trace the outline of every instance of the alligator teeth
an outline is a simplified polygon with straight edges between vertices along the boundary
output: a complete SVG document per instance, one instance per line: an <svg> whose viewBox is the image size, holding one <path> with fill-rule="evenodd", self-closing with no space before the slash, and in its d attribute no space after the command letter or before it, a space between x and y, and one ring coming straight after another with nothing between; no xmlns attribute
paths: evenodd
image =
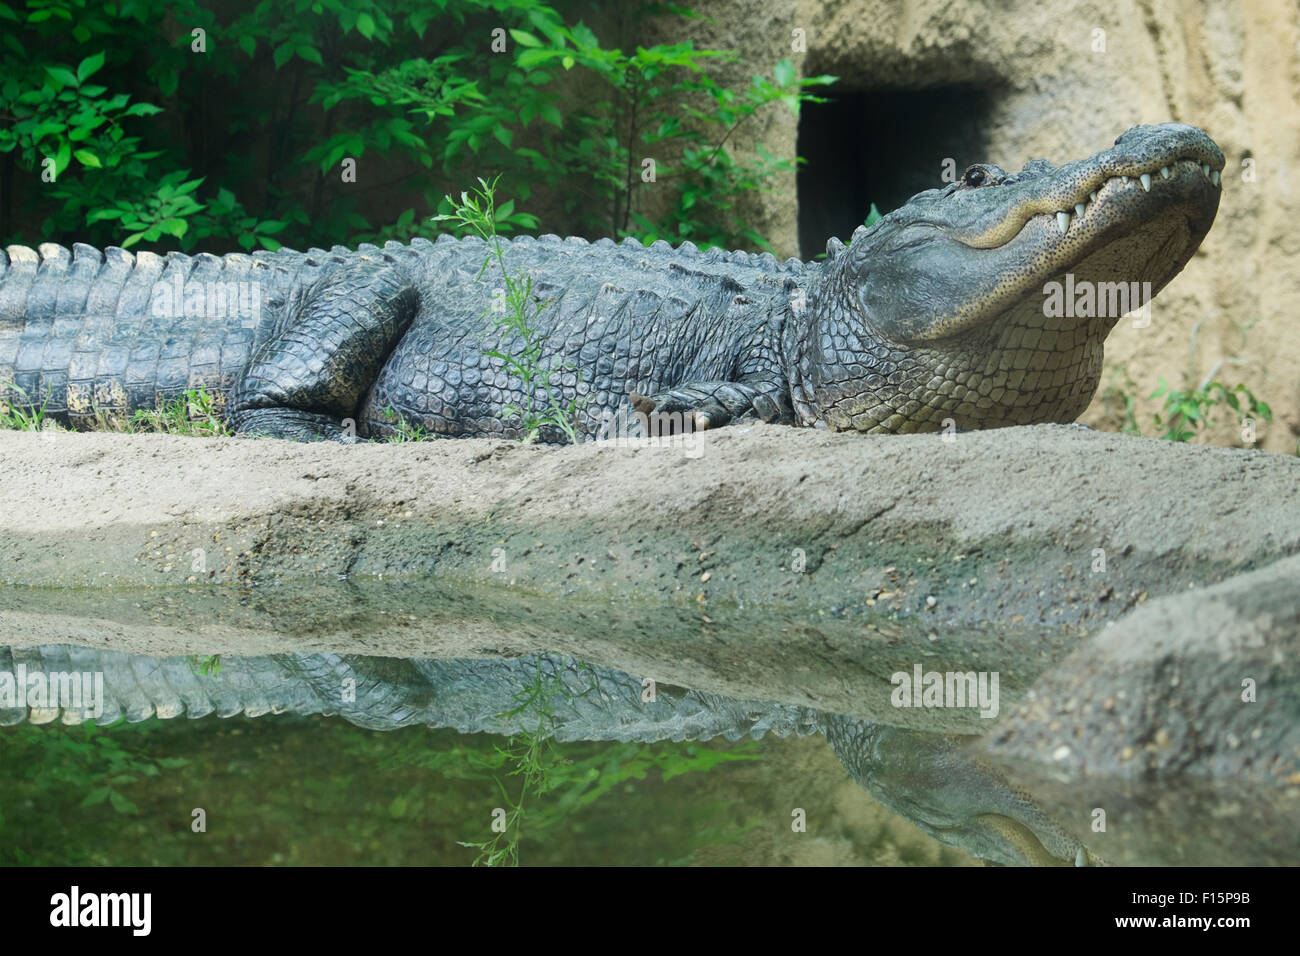
<svg viewBox="0 0 1300 956"><path fill-rule="evenodd" d="M1161 177L1165 179L1169 179L1171 175L1170 170L1168 166L1162 166L1160 170Z"/></svg>
<svg viewBox="0 0 1300 956"><path fill-rule="evenodd" d="M1090 202L1097 202L1097 193L1098 192L1094 191L1090 193Z"/></svg>
<svg viewBox="0 0 1300 956"><path fill-rule="evenodd" d="M1075 213L1077 217L1082 217L1086 209L1085 203L1077 203L1075 206Z"/></svg>
<svg viewBox="0 0 1300 956"><path fill-rule="evenodd" d="M1126 185L1129 181L1129 177L1127 176L1122 176L1121 179L1122 179L1122 183Z"/></svg>
<svg viewBox="0 0 1300 956"><path fill-rule="evenodd" d="M1139 177L1144 190L1145 191L1149 192L1151 187L1151 177L1149 173L1143 173Z"/></svg>
<svg viewBox="0 0 1300 956"><path fill-rule="evenodd" d="M1215 170L1210 173L1210 179L1213 185L1218 186L1220 185L1220 171Z"/></svg>
<svg viewBox="0 0 1300 956"><path fill-rule="evenodd" d="M1207 164L1202 164L1201 167L1206 178L1209 178L1211 174L1211 167Z"/></svg>
<svg viewBox="0 0 1300 956"><path fill-rule="evenodd" d="M1070 213L1062 211L1056 214L1057 227L1062 235L1067 234L1071 219Z"/></svg>

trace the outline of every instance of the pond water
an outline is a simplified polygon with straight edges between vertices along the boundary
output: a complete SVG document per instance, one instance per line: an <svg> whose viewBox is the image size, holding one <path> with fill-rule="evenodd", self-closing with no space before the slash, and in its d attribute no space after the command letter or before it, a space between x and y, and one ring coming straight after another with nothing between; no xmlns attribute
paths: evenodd
<svg viewBox="0 0 1300 956"><path fill-rule="evenodd" d="M1142 861L1170 853L1189 862L1230 862L1231 852L1202 837L1183 848L1178 829L1218 812L1227 845L1242 827L1253 833L1251 854L1272 841L1283 855L1295 833L1278 843L1279 816L1255 811L1242 790L1208 796L1163 786L1154 804L1148 792L1111 794L1109 806L1129 808L1127 843L1087 835L1088 795L1046 785L1031 794L969 749L970 738L918 732L777 701L743 700L672 686L552 653L511 659L401 659L329 654L157 658L62 645L0 650L0 764L8 784L0 792L0 861L7 865L348 865L687 865L691 864L940 865L1004 864L1069 865ZM26 687L25 708L6 698L5 674ZM60 675L89 675L76 699L77 683Z"/></svg>
<svg viewBox="0 0 1300 956"><path fill-rule="evenodd" d="M0 861L7 865L467 865L484 858L483 849L460 845L490 841L492 813L503 804L501 786L517 801L523 784L499 749L510 745L506 737L414 727L387 733L354 727L339 718L283 716L121 724L107 730L27 725L0 729L0 758L12 783L0 793ZM522 824L501 846L515 844L520 865L881 864L971 865L973 858L939 843L873 802L849 783L821 738L651 745L610 742L557 744L546 758L555 789L527 796ZM805 788L815 794L809 833L793 833L781 778L789 767L803 767ZM192 833L194 807L207 810L207 832ZM107 785L115 800L94 796Z"/></svg>

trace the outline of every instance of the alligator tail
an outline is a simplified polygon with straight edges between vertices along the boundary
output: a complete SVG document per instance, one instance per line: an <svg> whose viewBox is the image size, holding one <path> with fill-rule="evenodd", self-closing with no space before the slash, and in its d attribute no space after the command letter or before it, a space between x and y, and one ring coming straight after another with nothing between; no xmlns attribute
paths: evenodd
<svg viewBox="0 0 1300 956"><path fill-rule="evenodd" d="M90 427L102 420L153 408L191 388L202 386L221 399L244 364L258 334L267 324L264 307L275 301L262 287L273 274L268 257L132 253L112 246L102 251L78 242L71 250L48 242L34 249L15 245L0 252L0 402L32 411L41 408L47 418L75 427Z"/></svg>

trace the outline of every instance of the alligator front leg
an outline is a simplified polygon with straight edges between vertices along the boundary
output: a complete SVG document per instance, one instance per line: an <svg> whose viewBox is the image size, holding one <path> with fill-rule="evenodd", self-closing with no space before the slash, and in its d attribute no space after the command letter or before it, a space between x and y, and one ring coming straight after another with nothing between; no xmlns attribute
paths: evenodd
<svg viewBox="0 0 1300 956"><path fill-rule="evenodd" d="M673 425L676 415L682 415L682 423L691 418L694 430L714 429L747 417L755 417L769 423L792 423L794 419L790 401L784 389L766 379L760 383L714 381L683 384L651 396L629 393L629 401L634 412L660 416L658 435L678 430Z"/></svg>
<svg viewBox="0 0 1300 956"><path fill-rule="evenodd" d="M372 262L349 264L327 274L309 289L272 336L252 357L232 395L228 421L237 434L269 436L299 441L334 440L351 441L354 433L344 428L343 419L355 418L359 404L419 308L419 294L407 276L397 269Z"/></svg>

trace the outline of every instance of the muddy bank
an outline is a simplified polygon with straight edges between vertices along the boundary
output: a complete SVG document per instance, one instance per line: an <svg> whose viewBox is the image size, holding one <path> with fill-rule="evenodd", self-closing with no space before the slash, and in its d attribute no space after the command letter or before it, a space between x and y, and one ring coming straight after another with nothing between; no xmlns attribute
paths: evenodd
<svg viewBox="0 0 1300 956"><path fill-rule="evenodd" d="M708 434L697 458L678 448L540 448L487 440L353 446L141 435L0 433L5 503L0 522L0 635L7 644L72 643L151 653L257 653L322 649L395 656L485 656L555 650L661 680L739 697L762 697L932 730L986 731L988 724L966 710L898 710L889 706L889 674L910 668L1001 671L1004 709L1087 634L1154 597L1206 586L1300 551L1300 460L1261 452L1186 446L1064 427L1038 426L956 436L861 436L753 425Z"/></svg>

